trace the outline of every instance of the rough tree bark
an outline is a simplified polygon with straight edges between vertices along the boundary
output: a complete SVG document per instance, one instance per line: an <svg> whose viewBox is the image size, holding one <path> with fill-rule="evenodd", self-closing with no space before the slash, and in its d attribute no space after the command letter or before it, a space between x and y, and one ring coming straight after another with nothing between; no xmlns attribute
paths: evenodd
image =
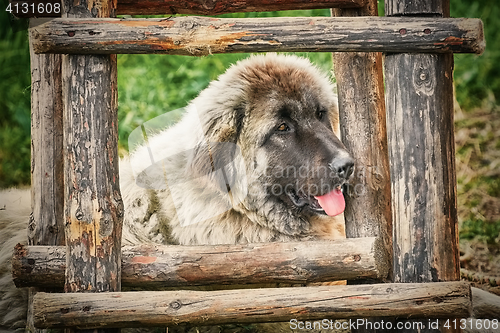
<svg viewBox="0 0 500 333"><path fill-rule="evenodd" d="M394 234L394 282L425 282L452 281L460 279L459 264L454 135L453 106L453 53L439 55L398 53L387 55L385 60L387 117L388 121L388 139L390 148ZM386 15L393 16L411 15L445 17L449 16L449 0L414 1L406 0L386 0ZM428 328L425 332L433 331Z"/></svg>
<svg viewBox="0 0 500 333"><path fill-rule="evenodd" d="M424 18L342 17L333 18L323 17L300 17L288 18L284 17L262 18L216 18L192 17L174 17L159 19L55 19L34 29L34 35L36 39L35 51L44 53L99 54L130 53L151 53L201 56L217 53L252 52L336 52L340 51L365 52L468 52L481 53L484 49L483 30L481 21L477 19L434 19Z"/></svg>
<svg viewBox="0 0 500 333"><path fill-rule="evenodd" d="M137 15L183 14L200 15L216 15L237 12L255 12L285 10L314 9L341 7L339 8L358 7L362 6L365 0L275 0L271 1L267 0L241 0L237 1L231 0L185 0L181 1L177 0L118 0L118 14Z"/></svg>
<svg viewBox="0 0 500 333"><path fill-rule="evenodd" d="M90 292L119 291L121 287L121 233L123 214L123 205L120 192L119 183L117 142L118 143L116 67L116 55L64 55L62 69L64 113L65 201L64 214L67 254L65 288L65 292ZM68 0L63 2L63 17L109 17L115 15L116 2L108 1L81 2Z"/></svg>
<svg viewBox="0 0 500 333"><path fill-rule="evenodd" d="M133 288L178 287L196 285L286 283L297 283L320 282L350 279L369 278L379 280L385 277L387 263L380 264L380 245L375 237L318 242L300 242L238 245L190 246L142 245L122 248L122 285ZM13 259L13 271L14 281L18 287L32 286L59 287L63 285L66 256L65 249L61 247L23 247L19 246Z"/></svg>
<svg viewBox="0 0 500 333"><path fill-rule="evenodd" d="M112 326L125 327L163 326L186 323L206 325L229 323L273 322L288 321L292 318L303 320L365 318L369 316L391 317L446 318L451 316L468 317L471 311L470 286L465 282L445 282L426 284L389 284L329 286L284 288L206 291L169 291L83 294L54 294L40 293L35 296L35 322L38 327L60 327L66 325L77 327L99 328Z"/></svg>
<svg viewBox="0 0 500 333"><path fill-rule="evenodd" d="M61 69L61 54L47 55L35 54L33 47L33 39L30 35L31 84L31 203L32 211L28 227L28 244L33 245L64 245L65 241L63 219L63 199L64 195L63 168L63 115ZM35 292L47 290L30 288L29 293L29 303L27 319L28 331L37 332L33 325L32 308L32 298ZM40 20L32 19L30 25L41 24Z"/></svg>

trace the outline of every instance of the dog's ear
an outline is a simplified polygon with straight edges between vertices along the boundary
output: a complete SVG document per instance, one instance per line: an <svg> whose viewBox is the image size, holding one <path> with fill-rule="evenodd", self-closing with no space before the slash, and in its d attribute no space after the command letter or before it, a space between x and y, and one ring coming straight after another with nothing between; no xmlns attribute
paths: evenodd
<svg viewBox="0 0 500 333"><path fill-rule="evenodd" d="M238 163L234 160L241 157L240 149L237 144L239 134L242 126L244 111L241 106L234 109L234 113L232 117L212 117L203 125L204 131L204 136L197 146L193 149L191 157L188 163L189 172L196 178L201 177L209 179L216 187L225 192L230 190L234 185L237 180L238 174Z"/></svg>

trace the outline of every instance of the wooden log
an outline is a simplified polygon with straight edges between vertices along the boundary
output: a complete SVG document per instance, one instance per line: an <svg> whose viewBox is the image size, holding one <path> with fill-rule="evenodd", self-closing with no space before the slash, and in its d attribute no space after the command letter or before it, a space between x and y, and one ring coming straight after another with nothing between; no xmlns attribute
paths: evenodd
<svg viewBox="0 0 500 333"><path fill-rule="evenodd" d="M117 78L117 68L116 55L64 55L62 67L64 113L65 175L64 221L65 225L67 256L64 291L71 293L121 291L121 238L123 215L123 204L120 193L118 163ZM116 1L111 0L80 1L63 0L63 17L115 17ZM115 329L101 333L117 333L120 331Z"/></svg>
<svg viewBox="0 0 500 333"><path fill-rule="evenodd" d="M266 18L247 18L243 19L231 18L173 17L158 19L55 19L45 24L32 28L32 33L35 38L35 51L40 53L99 54L138 53L156 53L201 56L215 53L256 52L278 51L283 52L305 51L312 52L341 52L345 51L360 52L370 51L391 52L464 52L481 53L484 49L484 41L482 23L479 19L380 18L372 17L340 18L319 17L293 18L282 17Z"/></svg>
<svg viewBox="0 0 500 333"><path fill-rule="evenodd" d="M388 118L388 138L390 150L394 229L394 243L395 259L394 266L395 282L427 282L459 279L459 265L456 192L452 78L453 74L453 55L405 54L387 55L385 61L387 118Z"/></svg>
<svg viewBox="0 0 500 333"><path fill-rule="evenodd" d="M344 194L346 201L345 215L347 237L357 237L378 236L381 240L385 250L384 254L387 259L382 261L388 263L386 270L386 280L391 281L392 277L392 226L390 177L386 125L386 116L382 64L382 54L374 52L361 53L357 52L333 53L334 68L339 98L339 111L342 141L355 160L355 168ZM378 7L377 0L368 0L364 7L355 9L335 9L331 12L337 17L378 16ZM373 332L362 328L351 328L352 333ZM348 284L359 284L371 282L368 280L350 280ZM374 322L371 318L366 321Z"/></svg>
<svg viewBox="0 0 500 333"><path fill-rule="evenodd" d="M33 245L64 245L65 238L64 233L64 226L62 222L64 186L63 179L63 118L61 70L61 55L45 55L35 54L33 50L33 38L30 36L31 82L31 188L32 210L28 230L28 244Z"/></svg>
<svg viewBox="0 0 500 333"><path fill-rule="evenodd" d="M61 55L52 54L35 54L33 50L33 40L30 36L31 86L31 205L32 209L28 229L28 244L33 245L64 245L65 240L63 220L64 177L63 172L63 107L62 102ZM32 296L40 289L30 288L29 293L29 303L27 317L27 324L29 332L37 332L33 324L32 309ZM43 20L30 19L31 26L43 23Z"/></svg>
<svg viewBox="0 0 500 333"><path fill-rule="evenodd" d="M118 0L117 11L119 15L153 15L176 14L207 15L215 15L238 12L253 12L306 9L340 8L361 7L366 0L271 0L242 0L238 1L228 0L181 0Z"/></svg>
<svg viewBox="0 0 500 333"><path fill-rule="evenodd" d="M500 296L494 294L477 288L471 288L472 296L472 303L473 307L472 309L474 318L487 319L499 319L500 309Z"/></svg>
<svg viewBox="0 0 500 333"><path fill-rule="evenodd" d="M389 144L390 148L394 228L394 245L395 257L394 266L395 282L421 282L459 280L459 262L456 196L455 159L454 141L452 72L453 68L453 59L451 55L421 55L397 54L386 57L386 77Z"/></svg>
<svg viewBox="0 0 500 333"><path fill-rule="evenodd" d="M459 264L457 210L453 107L453 56L449 54L403 54L388 54L385 59L386 97L388 128L388 137L391 167L394 256L394 282L422 282L452 281L460 279ZM421 16L437 15L445 17L449 16L449 5L448 0L415 1L411 0L386 0L386 15L393 16L417 14ZM460 332L459 328L442 329L443 332Z"/></svg>
<svg viewBox="0 0 500 333"><path fill-rule="evenodd" d="M345 217L346 221L346 237L370 237L378 236L383 244L385 259L380 261L392 264L392 235L391 196L386 124L386 116L382 64L382 54L373 52L360 53L354 52L333 53L335 75L339 99L339 111L342 141L348 150L356 160L355 168L344 193L346 201ZM369 0L363 9L337 9L332 12L337 17L347 16L353 17L363 15L378 16L377 0ZM390 273L393 267L387 266L385 275L391 280Z"/></svg>
<svg viewBox="0 0 500 333"><path fill-rule="evenodd" d="M170 291L72 294L56 294L40 293L35 296L34 303L35 325L41 328L52 328L66 326L92 328L117 327L139 327L177 325L184 323L207 325L229 323L244 323L299 320L365 318L371 316L383 317L444 318L467 318L471 312L470 287L466 282L447 282L426 284L389 284L329 286L294 288L282 288L206 291Z"/></svg>
<svg viewBox="0 0 500 333"><path fill-rule="evenodd" d="M64 217L67 255L65 277L65 292L86 292L119 291L121 280L121 233L123 214L123 205L119 188L118 157L117 145L118 139L117 114L116 55L103 55L95 56L83 55L64 55L62 68L64 112L65 172L65 198ZM108 17L114 15L116 2L103 0L81 4L69 0L63 2L63 11L67 17Z"/></svg>
<svg viewBox="0 0 500 333"><path fill-rule="evenodd" d="M428 16L442 17L443 15L447 17L449 16L450 8L450 0L388 0L384 2L385 6L385 11L387 16L402 16L413 15L420 16L418 15L430 17Z"/></svg>
<svg viewBox="0 0 500 333"><path fill-rule="evenodd" d="M298 283L320 282L347 279L380 279L384 277L384 270L378 267L385 268L388 264L377 264L381 250L377 238L348 239L329 241L234 245L200 246L183 246L145 245L122 248L122 285L135 288L175 287L200 285L283 283ZM64 247L18 247L13 259L13 273L14 281L18 287L33 286L42 286L48 288L61 288L64 283L64 271L66 264L66 256Z"/></svg>

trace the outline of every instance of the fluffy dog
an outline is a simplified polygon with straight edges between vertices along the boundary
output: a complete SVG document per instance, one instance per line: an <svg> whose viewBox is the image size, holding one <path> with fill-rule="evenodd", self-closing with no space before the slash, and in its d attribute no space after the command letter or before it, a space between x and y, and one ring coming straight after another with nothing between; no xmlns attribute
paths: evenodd
<svg viewBox="0 0 500 333"><path fill-rule="evenodd" d="M339 188L350 174L354 163L339 139L337 100L329 80L305 58L269 54L265 56L255 56L240 62L208 86L190 105L184 118L177 124L148 138L148 144L136 148L129 161L121 161L121 185L126 213L125 229L134 232L124 235L124 241L129 244L154 239L160 242L184 244L226 244L296 240L308 238L332 239L343 235L343 222L341 218L330 218L326 215L339 215L344 209L344 200Z"/></svg>
<svg viewBox="0 0 500 333"><path fill-rule="evenodd" d="M340 188L352 172L353 161L339 139L337 99L332 86L327 77L307 60L299 57L269 54L264 56L253 56L233 66L205 89L187 108L187 112L179 123L143 138L144 143L136 147L131 155L120 162L120 182L125 212L122 244L127 245L149 242L173 244L230 244L313 239L335 239L345 235L342 214L345 203ZM13 328L22 326L19 304L13 304L15 310L8 310L9 299L12 295L5 269L13 244L3 243L0 266L3 270L1 283L0 328ZM14 229L14 234L27 223L29 217L18 214L24 224L16 223L5 217L9 207L0 214L0 230Z"/></svg>

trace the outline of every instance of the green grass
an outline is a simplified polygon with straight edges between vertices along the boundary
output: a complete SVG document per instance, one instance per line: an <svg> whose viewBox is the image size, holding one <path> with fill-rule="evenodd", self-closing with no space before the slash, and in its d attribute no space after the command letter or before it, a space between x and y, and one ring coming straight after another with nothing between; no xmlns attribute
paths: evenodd
<svg viewBox="0 0 500 333"><path fill-rule="evenodd" d="M498 105L500 98L500 34L497 32L500 31L500 7L497 0L477 0L471 1L451 0L451 15L454 17L473 17L482 19L484 24L486 44L486 49L483 55L461 54L455 54L455 71L454 75L457 99L460 105L466 110L470 110L476 107L482 106L488 108Z"/></svg>

